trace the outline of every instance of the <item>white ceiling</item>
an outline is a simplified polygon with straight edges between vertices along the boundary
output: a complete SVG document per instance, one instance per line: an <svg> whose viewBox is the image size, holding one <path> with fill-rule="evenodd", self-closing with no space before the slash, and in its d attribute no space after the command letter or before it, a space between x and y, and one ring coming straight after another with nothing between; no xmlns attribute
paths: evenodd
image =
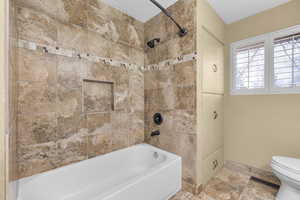
<svg viewBox="0 0 300 200"><path fill-rule="evenodd" d="M160 9L155 6L150 0L103 0L105 3L115 8L116 8L142 22L145 22L160 13ZM156 0L165 8L167 8L176 2L178 0Z"/></svg>
<svg viewBox="0 0 300 200"><path fill-rule="evenodd" d="M235 22L242 19L256 14L268 9L273 8L281 4L287 3L290 0L207 0L216 11L223 20L228 24Z"/></svg>
<svg viewBox="0 0 300 200"><path fill-rule="evenodd" d="M291 0L207 0L225 22L225 23L229 24L250 16L254 15L263 11L277 6L286 3ZM157 7L148 0L102 0L113 7L116 8L142 22L146 22L147 21L161 12ZM167 8L175 3L178 0L156 0L165 8Z"/></svg>

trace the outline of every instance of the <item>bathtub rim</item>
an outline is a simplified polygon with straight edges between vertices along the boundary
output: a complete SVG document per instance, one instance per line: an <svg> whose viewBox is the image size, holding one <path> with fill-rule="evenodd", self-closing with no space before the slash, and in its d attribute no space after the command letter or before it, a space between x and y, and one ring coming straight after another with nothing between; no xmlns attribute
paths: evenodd
<svg viewBox="0 0 300 200"><path fill-rule="evenodd" d="M17 180L15 181L19 183L24 181L27 179L31 179L33 178L42 176L52 174L63 169L70 168L83 163L84 162L90 162L100 157L104 158L114 154L127 151L130 149L138 147L148 147L154 149L159 152L167 155L167 162L171 162L173 160L180 160L182 159L181 156L175 154L164 150L149 144L143 143L141 144L139 144L128 147L111 152L104 154L103 154L90 158L76 162L63 166L47 171L43 172L31 176L25 177ZM173 159L168 159L168 158L172 158ZM158 165L159 166L161 163Z"/></svg>
<svg viewBox="0 0 300 200"><path fill-rule="evenodd" d="M97 198L102 197L106 199L110 196L114 195L119 192L121 192L150 177L161 172L163 170L173 165L177 162L179 162L180 168L180 177L182 177L182 158L174 153L168 152L159 148L146 143L142 143L111 152L106 154L99 155L89 159L84 160L64 166L56 168L52 170L44 172L31 176L16 180L19 190L17 193L17 200L24 200L21 196L21 192L22 190L20 184L25 184L36 179L36 178L41 177L49 176L49 174L56 174L63 170L71 169L85 162L93 162L91 161L101 158L99 157L105 158L117 153L122 153L134 148L143 147L149 148L151 152L151 150L157 152L166 156L166 160L145 172L144 176L139 175L135 177L123 182L104 192L96 196ZM180 182L181 184L181 179Z"/></svg>

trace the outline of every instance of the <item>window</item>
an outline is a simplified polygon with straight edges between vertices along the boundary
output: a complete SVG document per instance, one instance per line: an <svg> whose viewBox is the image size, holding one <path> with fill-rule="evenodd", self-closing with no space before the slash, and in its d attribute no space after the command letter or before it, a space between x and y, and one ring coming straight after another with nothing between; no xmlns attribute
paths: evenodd
<svg viewBox="0 0 300 200"><path fill-rule="evenodd" d="M274 56L274 80L273 78L275 88L296 88L300 86L300 33L296 33L296 34L275 38L273 42Z"/></svg>
<svg viewBox="0 0 300 200"><path fill-rule="evenodd" d="M286 93L300 93L300 26L295 27L284 30L237 42L231 45L231 94L235 95L244 94L263 94Z"/></svg>
<svg viewBox="0 0 300 200"><path fill-rule="evenodd" d="M265 68L264 58L265 52L264 47L264 43L260 43L251 45L245 47L237 48L235 60L236 64L235 73L236 85L235 83L236 89L251 89L264 88L264 66Z"/></svg>
<svg viewBox="0 0 300 200"><path fill-rule="evenodd" d="M232 88L231 92L234 94L241 94L262 93L265 91L266 85L266 46L267 42L264 37L251 38L251 39L235 43L232 46Z"/></svg>

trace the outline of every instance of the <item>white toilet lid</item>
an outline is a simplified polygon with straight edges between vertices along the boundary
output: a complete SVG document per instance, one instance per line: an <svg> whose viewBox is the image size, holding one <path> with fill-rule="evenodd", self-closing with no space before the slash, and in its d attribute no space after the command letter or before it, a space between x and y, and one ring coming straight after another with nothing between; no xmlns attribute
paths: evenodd
<svg viewBox="0 0 300 200"><path fill-rule="evenodd" d="M272 159L272 162L278 166L286 169L290 171L295 173L300 174L300 159L293 158L287 157L278 156L274 156Z"/></svg>

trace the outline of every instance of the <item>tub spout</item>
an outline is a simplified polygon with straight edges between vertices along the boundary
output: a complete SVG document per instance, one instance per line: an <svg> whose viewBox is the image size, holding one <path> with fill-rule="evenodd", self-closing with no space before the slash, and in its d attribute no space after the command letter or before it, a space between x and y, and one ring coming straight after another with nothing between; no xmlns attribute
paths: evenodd
<svg viewBox="0 0 300 200"><path fill-rule="evenodd" d="M154 136L159 136L160 135L160 131L158 130L154 131L151 133L152 138Z"/></svg>

